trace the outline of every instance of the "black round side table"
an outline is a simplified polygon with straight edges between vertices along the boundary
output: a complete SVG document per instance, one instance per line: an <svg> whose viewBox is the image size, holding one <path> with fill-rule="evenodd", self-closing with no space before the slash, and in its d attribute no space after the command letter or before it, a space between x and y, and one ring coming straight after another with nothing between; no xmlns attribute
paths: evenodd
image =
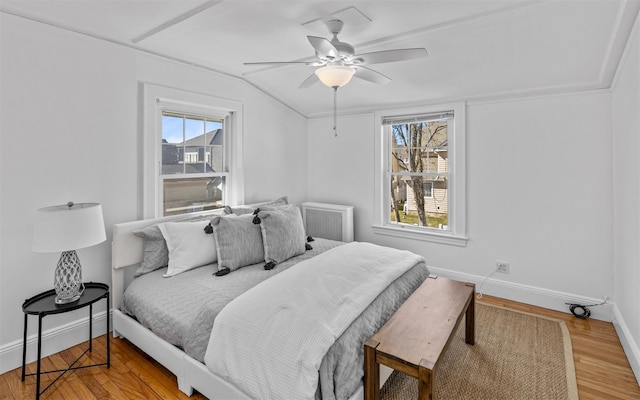
<svg viewBox="0 0 640 400"><path fill-rule="evenodd" d="M106 363L75 367L74 366L86 353L92 351L92 314L93 304L102 299L106 299L108 311L110 300L109 286L103 283L89 282L84 284L85 289L80 298L76 301L64 304L56 304L54 301L56 295L53 289L39 294L28 299L23 303L22 308L24 315L23 350L22 367L22 381L24 381L26 376L36 375L36 399L50 387L67 372L71 370L106 365L110 369L110 343L109 332L110 328L109 313L107 312L106 322L107 334ZM50 315L64 313L85 307L89 305L89 346L66 370L41 371L41 353L42 321L45 316ZM38 315L37 364L37 374L25 374L26 361L27 329L28 315ZM61 372L59 376L54 380L44 389L40 392L40 377L42 373L52 373L55 372Z"/></svg>

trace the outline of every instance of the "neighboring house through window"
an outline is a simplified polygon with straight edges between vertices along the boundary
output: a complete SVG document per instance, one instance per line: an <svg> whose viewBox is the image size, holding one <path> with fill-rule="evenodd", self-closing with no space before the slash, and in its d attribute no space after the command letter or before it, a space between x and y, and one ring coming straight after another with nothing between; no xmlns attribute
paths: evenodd
<svg viewBox="0 0 640 400"><path fill-rule="evenodd" d="M376 201L377 219L373 229L376 233L415 238L466 246L465 201L465 160L464 103L418 109L385 111L375 114L380 127L381 140L377 141L380 158L376 160L377 192Z"/></svg>
<svg viewBox="0 0 640 400"><path fill-rule="evenodd" d="M225 203L225 184L228 174L225 161L225 117L199 116L163 110L162 115L162 134L161 139L162 155L162 169L160 174L162 185L162 216L209 210L223 207Z"/></svg>
<svg viewBox="0 0 640 400"><path fill-rule="evenodd" d="M150 84L144 84L145 111L143 215L147 218L189 213L221 208L226 204L233 204L243 198L240 145L241 141L240 118L241 107L238 103L201 94L183 91Z"/></svg>

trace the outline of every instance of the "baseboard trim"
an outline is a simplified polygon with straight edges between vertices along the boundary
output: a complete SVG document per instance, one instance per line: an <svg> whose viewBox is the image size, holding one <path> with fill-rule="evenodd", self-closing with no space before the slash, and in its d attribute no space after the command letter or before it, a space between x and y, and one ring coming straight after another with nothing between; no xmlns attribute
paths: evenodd
<svg viewBox="0 0 640 400"><path fill-rule="evenodd" d="M558 311L569 313L569 307L566 303L584 304L584 305L601 303L602 299L583 296L527 285L505 281L493 278L484 279L486 277L453 271L437 267L429 266L430 272L448 278L477 284L476 285L476 291L485 294L533 305ZM596 307L590 307L591 314L591 318L611 322L613 321L613 303L607 303Z"/></svg>
<svg viewBox="0 0 640 400"><path fill-rule="evenodd" d="M51 355L88 340L89 332L89 320L85 317L60 326L55 327L47 330L42 333L42 358ZM13 370L22 366L22 360L23 340L21 339L4 345L0 347L0 374ZM93 338L106 334L106 321L107 311L103 311L94 314L92 318L93 322ZM37 333L27 336L27 347L26 360L27 364L37 360Z"/></svg>
<svg viewBox="0 0 640 400"><path fill-rule="evenodd" d="M640 349L634 339L617 306L614 309L614 317L613 324L619 338L624 351L638 383L640 386Z"/></svg>

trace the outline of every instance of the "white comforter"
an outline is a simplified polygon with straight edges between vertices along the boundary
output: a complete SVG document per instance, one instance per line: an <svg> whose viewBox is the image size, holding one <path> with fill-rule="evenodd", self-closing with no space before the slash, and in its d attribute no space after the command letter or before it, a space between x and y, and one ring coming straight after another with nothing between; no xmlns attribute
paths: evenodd
<svg viewBox="0 0 640 400"><path fill-rule="evenodd" d="M388 285L424 258L412 253L365 243L354 242L335 248L297 265L259 284L228 304L216 317L205 357L205 363L211 371L233 383L253 399L313 399L318 383L318 371L323 357L332 344L363 311Z"/></svg>

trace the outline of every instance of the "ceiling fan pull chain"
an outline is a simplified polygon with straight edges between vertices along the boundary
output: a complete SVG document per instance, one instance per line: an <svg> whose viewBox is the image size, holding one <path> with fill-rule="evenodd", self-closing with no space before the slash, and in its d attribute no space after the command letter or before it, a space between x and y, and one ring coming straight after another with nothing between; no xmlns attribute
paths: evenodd
<svg viewBox="0 0 640 400"><path fill-rule="evenodd" d="M334 137L337 137L337 91L338 87L334 86L333 88L334 92L334 96L333 119L333 123Z"/></svg>

